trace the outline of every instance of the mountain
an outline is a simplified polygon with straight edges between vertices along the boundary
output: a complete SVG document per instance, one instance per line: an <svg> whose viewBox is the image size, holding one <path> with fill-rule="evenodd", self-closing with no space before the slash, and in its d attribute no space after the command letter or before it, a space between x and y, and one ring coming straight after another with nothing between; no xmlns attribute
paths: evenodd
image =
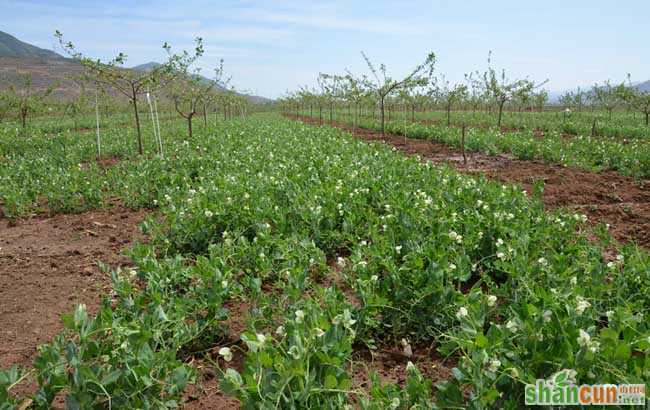
<svg viewBox="0 0 650 410"><path fill-rule="evenodd" d="M23 58L49 60L61 60L63 57L52 51L40 48L21 41L7 33L0 31L0 57Z"/></svg>
<svg viewBox="0 0 650 410"><path fill-rule="evenodd" d="M566 94L567 91L576 91L575 87L574 89L569 90L557 91L549 91L549 104L555 104L559 103L559 100L562 95ZM632 82L630 87L646 92L650 92L650 80L643 82ZM582 91L587 93L591 92L593 86L586 87L580 87ZM619 83L611 83L614 84L621 84Z"/></svg>
<svg viewBox="0 0 650 410"><path fill-rule="evenodd" d="M143 64L132 67L133 70L140 71L150 71L162 65L156 62L149 62L144 64Z"/></svg>
<svg viewBox="0 0 650 410"><path fill-rule="evenodd" d="M649 80L635 86L635 88L636 88L642 91L649 92L650 92L650 80Z"/></svg>
<svg viewBox="0 0 650 410"><path fill-rule="evenodd" d="M52 51L40 48L21 41L7 33L0 31L0 89L7 87L12 84L20 85L25 74L31 75L33 83L37 88L45 88L54 83L58 84L55 95L65 98L76 94L80 86L72 79L83 74L84 69L77 61L62 56ZM150 62L130 68L139 71L148 71L160 64L154 62ZM248 98L251 102L260 104L272 101L266 98L253 95L241 94Z"/></svg>

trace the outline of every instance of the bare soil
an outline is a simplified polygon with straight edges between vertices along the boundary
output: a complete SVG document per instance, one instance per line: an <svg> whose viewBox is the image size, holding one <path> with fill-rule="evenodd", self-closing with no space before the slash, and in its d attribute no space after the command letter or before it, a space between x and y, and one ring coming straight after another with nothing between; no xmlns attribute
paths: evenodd
<svg viewBox="0 0 650 410"><path fill-rule="evenodd" d="M100 303L100 296L110 290L110 277L99 270L98 261L114 266L127 266L131 263L129 259L121 255L121 251L130 246L134 240L144 240L137 227L145 215L144 211L136 211L118 208L73 215L60 215L17 220L0 220L0 367L5 368L15 364L29 367L37 351L37 346L51 340L63 328L59 319L61 314L70 313L79 302L86 304L90 312L95 313Z"/></svg>
<svg viewBox="0 0 650 410"><path fill-rule="evenodd" d="M548 209L567 208L587 215L591 223L600 222L610 225L610 231L617 240L624 242L634 242L643 248L650 249L650 180L636 181L632 178L623 176L614 172L604 172L598 173L537 161L518 160L511 155L489 156L481 153L466 152L467 164L465 164L460 150L434 141L409 138L403 136L387 134L383 136L377 131L350 127L344 124L327 122L328 125L343 129L368 142L381 142L389 144L410 155L417 155L436 164L446 164L461 172L473 174L484 174L490 178L504 182L520 184L527 192L531 192L536 181L544 181L542 200ZM313 118L289 116L308 124L318 125L319 121Z"/></svg>

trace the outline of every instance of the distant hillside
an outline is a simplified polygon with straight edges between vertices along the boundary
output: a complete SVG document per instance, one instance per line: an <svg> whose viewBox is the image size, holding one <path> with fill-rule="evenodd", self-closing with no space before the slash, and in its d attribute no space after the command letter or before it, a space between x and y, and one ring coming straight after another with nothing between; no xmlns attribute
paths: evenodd
<svg viewBox="0 0 650 410"><path fill-rule="evenodd" d="M634 86L638 89L642 91L645 91L650 92L650 80L649 80Z"/></svg>
<svg viewBox="0 0 650 410"><path fill-rule="evenodd" d="M74 95L78 92L79 86L72 78L82 76L84 71L82 66L78 63L72 60L63 58L57 59L27 58L5 57L0 57L0 89L6 88L10 85L15 85L20 86L25 75L30 75L33 83L37 88L46 88L53 84L59 84L54 94L59 97L66 97Z"/></svg>
<svg viewBox="0 0 650 410"><path fill-rule="evenodd" d="M25 75L31 75L35 87L45 88L54 83L60 84L55 93L59 97L67 97L78 93L79 86L73 79L82 75L84 71L83 67L76 61L62 56L52 51L40 48L21 41L4 32L0 31L0 89L5 88L12 84L20 85L21 77ZM259 96L240 94L246 96L252 103L264 103L271 100ZM151 62L133 67L134 70L150 70L159 63Z"/></svg>
<svg viewBox="0 0 650 410"><path fill-rule="evenodd" d="M63 57L52 51L40 48L21 41L7 33L0 31L0 57L23 58L32 59L55 60L61 60Z"/></svg>
<svg viewBox="0 0 650 410"><path fill-rule="evenodd" d="M555 91L549 91L549 103L553 104L557 104L559 102L559 98L563 95L568 91L575 91L576 89L571 90ZM650 92L650 80L643 82L636 82L630 83L632 87L645 92ZM588 93L592 91L593 86L586 87L580 87L583 91ZM615 82L611 84L616 84Z"/></svg>

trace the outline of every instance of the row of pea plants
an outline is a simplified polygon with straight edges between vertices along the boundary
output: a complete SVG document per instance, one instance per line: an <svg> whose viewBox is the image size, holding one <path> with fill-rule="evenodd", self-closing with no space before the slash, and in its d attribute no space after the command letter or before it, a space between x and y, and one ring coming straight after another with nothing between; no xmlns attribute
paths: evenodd
<svg viewBox="0 0 650 410"><path fill-rule="evenodd" d="M584 216L545 212L538 198L528 198L520 189L466 176L401 155L381 145L367 145L336 129L310 127L264 114L245 123L232 122L177 146L174 157L144 165L122 184L148 180L152 188L135 196L160 212L143 226L153 239L132 251L137 267L133 272L113 272L114 290L97 316L91 319L82 308L64 321L69 329L50 345L42 347L35 368L40 388L34 400L43 407L62 391L70 404L82 406L172 407L180 404L181 391L198 376L187 362L194 355L217 350L218 358L206 355L221 378L221 388L239 399L246 408L289 407L342 408L353 405L369 408L429 408L433 407L515 408L522 403L524 384L570 368L579 382L648 382L650 335L647 319L650 256L631 246L619 248L615 257L606 259L605 247L613 246L604 226L597 229L598 241L587 240ZM435 343L442 355L458 359L452 378L433 386L412 363L408 367L406 386L382 383L376 376L369 390L353 384L349 362L355 349L395 344L402 339L415 348ZM244 300L250 304L246 331L236 340L225 324L230 304ZM332 263L337 264L346 285L354 290L361 306L352 305L338 285L319 285L331 272ZM19 380L22 373L15 368L0 377L0 398ZM229 365L235 355L245 355L240 369Z"/></svg>
<svg viewBox="0 0 650 410"><path fill-rule="evenodd" d="M121 129L121 117L111 118L108 126L102 130L101 161L97 161L96 138L94 132L82 132L69 130L48 136L50 123L35 125L26 138L20 130L10 126L0 127L0 215L12 218L41 213L69 213L104 207L118 199L128 206L141 207L151 207L155 192L160 184L168 184L172 182L157 178L160 173L166 174L172 159L178 156L179 145L183 140L184 121L176 121L166 124L165 137L169 137L164 146L164 159L156 155L157 147L150 124L143 124L142 131L144 136L145 156L138 156L135 131L129 127Z"/></svg>
<svg viewBox="0 0 650 410"><path fill-rule="evenodd" d="M467 150L484 152L489 155L498 155L502 153L510 153L521 159L540 159L544 161L594 171L612 170L636 178L650 178L650 145L643 141L635 140L625 143L618 141L588 136L579 136L569 139L563 138L558 131L548 132L543 139L536 137L534 131L528 130L513 132L502 132L497 129L467 128L465 142ZM438 141L454 147L460 147L462 129L455 127L447 127L441 124L433 125L407 121L391 121L386 124L386 132L421 139ZM367 129L380 130L380 122L367 118L357 121L357 126ZM354 124L350 117L341 119L350 125Z"/></svg>
<svg viewBox="0 0 650 410"><path fill-rule="evenodd" d="M614 112L611 119L605 111L566 112L554 111L552 112L505 112L502 122L502 127L511 130L522 130L564 133L571 135L592 135L592 130L598 137L611 138L637 139L647 143L650 138L650 128L643 124L643 118L623 112ZM494 113L486 113L482 111L452 111L450 115L451 123L455 125L467 124L468 126L495 127L496 117ZM424 111L415 113L415 119L421 121L436 121L440 124L447 124L447 113L443 111ZM392 113L392 119L399 120L412 119L413 114L408 112Z"/></svg>

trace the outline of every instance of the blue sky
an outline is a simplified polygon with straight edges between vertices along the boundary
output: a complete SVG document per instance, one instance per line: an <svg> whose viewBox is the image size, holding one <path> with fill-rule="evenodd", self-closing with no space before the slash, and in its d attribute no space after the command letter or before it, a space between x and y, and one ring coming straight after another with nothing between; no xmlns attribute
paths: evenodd
<svg viewBox="0 0 650 410"><path fill-rule="evenodd" d="M318 72L343 72L346 68L359 73L366 69L359 51L364 51L375 61L385 63L392 74L404 74L432 51L439 57L436 71L453 81L460 81L467 72L485 69L488 51L492 49L495 68L505 68L510 77L528 77L539 81L549 79L547 89L561 90L608 79L621 82L629 71L634 81L650 80L650 0L615 2L573 0L536 2L524 1L390 1L376 0L369 2L335 0L319 2L295 1L206 1L202 0L125 2L0 0L1 30L40 47L52 49L54 44L53 32L58 29L82 51L92 57L109 58L121 51L128 55L128 66L163 59L162 42L167 41L176 49L191 48L193 37L203 36L206 52L200 63L204 74L209 74L222 58L235 87L269 97L277 97L302 85L312 85Z"/></svg>

